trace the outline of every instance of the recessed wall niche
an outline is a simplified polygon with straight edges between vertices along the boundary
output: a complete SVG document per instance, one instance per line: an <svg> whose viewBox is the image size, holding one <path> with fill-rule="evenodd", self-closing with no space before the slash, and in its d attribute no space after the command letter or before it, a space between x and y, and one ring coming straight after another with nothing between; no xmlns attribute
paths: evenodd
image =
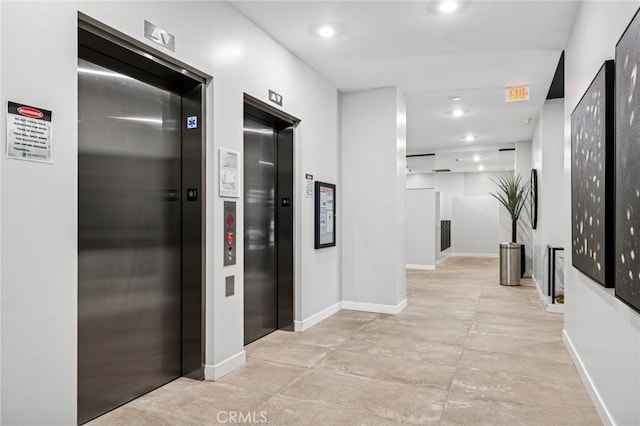
<svg viewBox="0 0 640 426"><path fill-rule="evenodd" d="M614 61L610 60L604 63L571 115L572 236L572 252L573 266L606 287L614 287L613 246L613 200L608 198L613 195L614 183L613 169L614 149Z"/></svg>

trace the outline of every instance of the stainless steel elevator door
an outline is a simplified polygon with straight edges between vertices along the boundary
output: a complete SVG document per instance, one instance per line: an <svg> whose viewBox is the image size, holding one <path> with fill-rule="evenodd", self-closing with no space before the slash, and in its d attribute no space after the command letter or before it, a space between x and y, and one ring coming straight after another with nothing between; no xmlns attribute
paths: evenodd
<svg viewBox="0 0 640 426"><path fill-rule="evenodd" d="M264 336L278 328L278 264L276 238L277 155L276 136L273 128L250 115L245 115L244 124L244 275L244 336L245 344Z"/></svg>
<svg viewBox="0 0 640 426"><path fill-rule="evenodd" d="M82 423L133 399L180 376L181 362L181 97L177 95L83 60L79 60L78 73L79 102L78 121L78 422Z"/></svg>

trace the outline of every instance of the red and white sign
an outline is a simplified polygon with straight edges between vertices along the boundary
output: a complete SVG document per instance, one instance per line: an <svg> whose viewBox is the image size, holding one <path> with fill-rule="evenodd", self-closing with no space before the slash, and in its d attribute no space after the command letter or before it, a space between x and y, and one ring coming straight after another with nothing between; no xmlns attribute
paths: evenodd
<svg viewBox="0 0 640 426"><path fill-rule="evenodd" d="M52 163L52 112L44 109L20 104L13 102L8 102L7 119L7 157L13 159Z"/></svg>

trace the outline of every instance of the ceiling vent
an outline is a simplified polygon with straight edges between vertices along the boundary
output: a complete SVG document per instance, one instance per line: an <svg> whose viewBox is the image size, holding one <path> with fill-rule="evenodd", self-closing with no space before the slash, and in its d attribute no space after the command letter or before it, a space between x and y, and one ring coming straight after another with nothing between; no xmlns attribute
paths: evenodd
<svg viewBox="0 0 640 426"><path fill-rule="evenodd" d="M451 169L434 169L433 171L436 173L442 173L451 172Z"/></svg>

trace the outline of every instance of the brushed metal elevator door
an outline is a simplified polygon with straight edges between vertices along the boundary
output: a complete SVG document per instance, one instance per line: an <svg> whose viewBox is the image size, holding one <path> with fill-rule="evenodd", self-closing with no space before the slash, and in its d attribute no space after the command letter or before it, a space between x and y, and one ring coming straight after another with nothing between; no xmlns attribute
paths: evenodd
<svg viewBox="0 0 640 426"><path fill-rule="evenodd" d="M245 345L277 329L278 325L278 271L276 215L277 180L277 143L275 131L271 126L249 115L245 115L244 124L244 236L244 335Z"/></svg>
<svg viewBox="0 0 640 426"><path fill-rule="evenodd" d="M181 96L80 59L78 70L79 99L78 122L78 359L78 422L82 423L129 401L180 376L181 368Z"/></svg>

